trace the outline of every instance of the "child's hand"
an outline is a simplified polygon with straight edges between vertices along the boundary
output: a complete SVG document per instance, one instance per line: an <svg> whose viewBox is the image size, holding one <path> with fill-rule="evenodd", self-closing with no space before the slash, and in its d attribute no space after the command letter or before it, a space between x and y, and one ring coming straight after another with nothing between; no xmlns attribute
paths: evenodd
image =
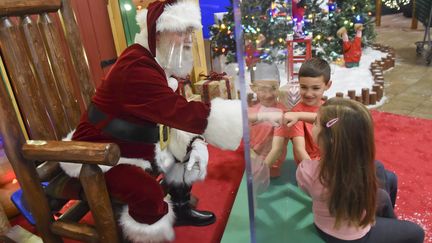
<svg viewBox="0 0 432 243"><path fill-rule="evenodd" d="M289 127L290 127L294 125L298 122L300 117L298 112L285 112L283 116L283 124L285 124Z"/></svg>
<svg viewBox="0 0 432 243"><path fill-rule="evenodd" d="M289 127L293 126L294 125L299 121L305 121L303 122L313 123L316 118L316 113L312 112L286 112L285 114L284 112L284 117L283 124L285 124Z"/></svg>

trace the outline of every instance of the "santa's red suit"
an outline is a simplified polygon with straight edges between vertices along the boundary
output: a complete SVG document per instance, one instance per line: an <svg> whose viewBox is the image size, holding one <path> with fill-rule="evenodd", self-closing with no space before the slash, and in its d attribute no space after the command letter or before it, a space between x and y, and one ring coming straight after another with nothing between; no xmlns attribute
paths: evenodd
<svg viewBox="0 0 432 243"><path fill-rule="evenodd" d="M136 36L136 44L129 46L120 56L96 91L90 110L83 114L80 122L73 135L72 140L99 142L113 142L119 145L122 157L117 165L113 167L102 166L110 195L126 203L119 221L125 237L134 242L154 242L171 240L175 237L172 226L174 222L174 214L169 203L164 200L164 193L159 183L145 171L157 166L164 174L168 184L180 186L182 189L170 193L177 217L182 218L181 211L176 211L176 207L190 207L188 202L191 184L195 181L204 179L206 174L207 150L200 139L195 140L197 134L202 135L207 142L224 149L237 149L242 136L240 102L236 100L213 99L209 105L200 102L188 101L169 87L166 73L156 60L156 31L185 31L188 27L201 28L200 9L194 2L187 1L179 2L170 0L163 2L157 1L149 5L148 10L144 10L136 17L142 31ZM170 141L166 149L161 148L158 143L141 141L135 134L125 138L118 134L111 133L110 126L118 123L138 125L138 130L144 126L149 129L158 131L157 124L162 124L171 127ZM185 160L188 147L194 151L204 151L199 170L187 170L183 164L176 162ZM78 176L81 168L75 164L61 163L62 168L71 176ZM206 222L214 222L214 214L204 214L197 216L210 217ZM98 115L94 118L95 110Z"/></svg>

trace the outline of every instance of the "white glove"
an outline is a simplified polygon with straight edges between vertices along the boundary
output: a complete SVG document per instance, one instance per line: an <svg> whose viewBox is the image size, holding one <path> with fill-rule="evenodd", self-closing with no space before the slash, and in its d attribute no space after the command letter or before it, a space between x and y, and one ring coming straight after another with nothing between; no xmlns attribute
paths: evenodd
<svg viewBox="0 0 432 243"><path fill-rule="evenodd" d="M198 177L201 179L204 179L206 175L209 156L207 148L207 143L201 139L195 139L191 145L192 149L190 153L189 159L187 163L186 167L188 171L195 170L199 171Z"/></svg>

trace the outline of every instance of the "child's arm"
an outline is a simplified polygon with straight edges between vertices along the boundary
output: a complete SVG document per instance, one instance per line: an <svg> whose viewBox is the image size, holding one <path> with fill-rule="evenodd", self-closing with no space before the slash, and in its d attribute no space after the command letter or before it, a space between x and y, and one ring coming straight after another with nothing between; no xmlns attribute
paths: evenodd
<svg viewBox="0 0 432 243"><path fill-rule="evenodd" d="M308 160L310 160L311 159L309 155L306 150L305 140L304 137L300 136L297 136L292 138L293 146L293 150L297 157L299 161Z"/></svg>
<svg viewBox="0 0 432 243"><path fill-rule="evenodd" d="M288 112L284 113L284 123L287 123L287 126L290 127L292 126L299 121L305 121L303 122L313 123L316 117L316 113L312 112Z"/></svg>
<svg viewBox="0 0 432 243"><path fill-rule="evenodd" d="M264 163L268 166L270 166L276 162L283 152L285 141L286 138L284 137L278 136L274 136L272 140L272 146L270 151L266 157L265 158Z"/></svg>
<svg viewBox="0 0 432 243"><path fill-rule="evenodd" d="M300 189L310 196L310 190L312 186L312 182L315 180L309 175L311 174L310 167L310 161L302 161L297 168L296 173L296 177L297 183Z"/></svg>
<svg viewBox="0 0 432 243"><path fill-rule="evenodd" d="M266 111L262 112L248 112L248 119L250 123L266 121L271 122L274 126L278 126L281 125L284 115L282 112L283 111Z"/></svg>

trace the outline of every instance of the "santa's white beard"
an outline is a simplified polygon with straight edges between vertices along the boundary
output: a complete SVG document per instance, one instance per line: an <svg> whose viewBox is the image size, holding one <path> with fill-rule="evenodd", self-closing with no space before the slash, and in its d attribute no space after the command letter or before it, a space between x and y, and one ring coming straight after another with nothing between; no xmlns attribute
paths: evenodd
<svg viewBox="0 0 432 243"><path fill-rule="evenodd" d="M171 47L169 41L166 46L163 44L157 48L156 53L156 57L159 63L164 69L168 73L179 77L184 78L192 71L193 65L193 56L192 49L187 46L183 46L182 51L181 49L175 50L173 55L170 58L169 52Z"/></svg>

